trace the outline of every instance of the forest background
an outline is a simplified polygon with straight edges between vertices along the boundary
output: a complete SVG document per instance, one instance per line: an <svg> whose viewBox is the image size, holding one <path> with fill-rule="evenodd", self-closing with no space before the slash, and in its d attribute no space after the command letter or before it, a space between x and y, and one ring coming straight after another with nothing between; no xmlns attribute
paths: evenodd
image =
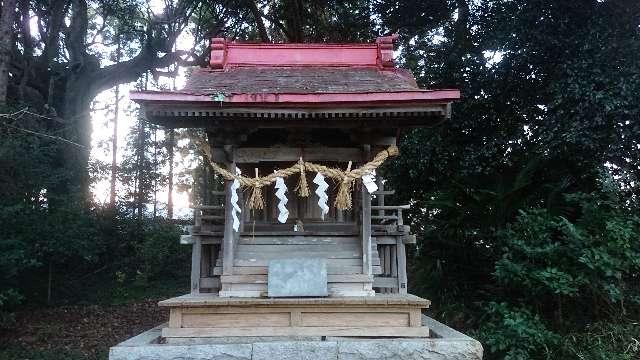
<svg viewBox="0 0 640 360"><path fill-rule="evenodd" d="M184 0L3 0L0 21L0 330L0 359L57 359L89 356L48 342L46 334L31 344L8 341L24 313L59 307L130 303L187 292L189 249L178 244L181 226L190 222L173 211L189 196L194 205L218 184L188 139L198 133L160 128L144 121L127 98L128 89L176 88L190 66L206 66L210 37L263 42L368 42L383 34L398 33L398 64L411 70L423 88L460 88L464 98L454 104L452 119L434 129L403 131L400 157L382 170L400 202L412 202L410 221L419 243L409 255L410 292L433 300L430 315L482 341L488 359L640 359L640 2L633 0L575 0L571 1L517 0L312 0L242 0L206 1ZM105 358L104 347L91 356Z"/></svg>

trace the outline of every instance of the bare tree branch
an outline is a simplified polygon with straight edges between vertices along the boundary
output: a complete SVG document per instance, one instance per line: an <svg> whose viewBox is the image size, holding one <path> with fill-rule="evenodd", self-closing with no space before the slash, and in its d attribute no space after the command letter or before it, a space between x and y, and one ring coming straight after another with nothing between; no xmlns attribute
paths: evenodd
<svg viewBox="0 0 640 360"><path fill-rule="evenodd" d="M263 42L270 42L266 27L263 20L264 14L258 7L255 0L245 0L254 18L258 32L260 37Z"/></svg>
<svg viewBox="0 0 640 360"><path fill-rule="evenodd" d="M16 0L5 0L3 3L2 13L0 17L0 104L6 104L7 90L9 79L9 70L13 46L13 38L12 33L14 21L16 4Z"/></svg>

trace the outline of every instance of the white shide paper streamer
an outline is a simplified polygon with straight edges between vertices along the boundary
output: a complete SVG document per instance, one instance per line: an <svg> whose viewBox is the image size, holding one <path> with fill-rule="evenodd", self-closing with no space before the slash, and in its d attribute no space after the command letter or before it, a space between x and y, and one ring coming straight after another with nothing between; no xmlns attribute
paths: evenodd
<svg viewBox="0 0 640 360"><path fill-rule="evenodd" d="M280 223L284 223L288 220L289 212L286 206L288 200L285 194L287 192L287 188L283 178L281 177L276 177L275 185L276 191L275 195L279 199L278 208L279 211L278 220Z"/></svg>
<svg viewBox="0 0 640 360"><path fill-rule="evenodd" d="M232 209L231 213L233 220L232 226L235 232L239 232L240 223L238 214L242 213L238 203L239 199L237 192L240 187L240 183L236 178L232 183L230 188L231 194L231 201ZM238 175L242 174L239 168L236 168L236 174Z"/></svg>
<svg viewBox="0 0 640 360"><path fill-rule="evenodd" d="M323 221L325 216L329 212L329 208L327 204L328 198L326 191L328 188L328 184L325 180L324 176L318 172L313 181L318 186L315 192L319 196L318 204L321 210L321 217Z"/></svg>
<svg viewBox="0 0 640 360"><path fill-rule="evenodd" d="M370 194L378 190L378 187L376 183L375 173L375 169L370 173L362 176L362 179L363 183L367 190Z"/></svg>

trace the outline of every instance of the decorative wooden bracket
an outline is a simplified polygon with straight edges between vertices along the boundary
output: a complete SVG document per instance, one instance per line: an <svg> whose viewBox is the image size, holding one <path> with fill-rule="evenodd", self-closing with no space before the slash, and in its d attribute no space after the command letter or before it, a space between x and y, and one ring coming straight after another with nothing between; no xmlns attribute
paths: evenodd
<svg viewBox="0 0 640 360"><path fill-rule="evenodd" d="M211 41L210 67L214 69L222 69L226 63L227 47L227 42L225 38L213 38Z"/></svg>
<svg viewBox="0 0 640 360"><path fill-rule="evenodd" d="M394 42L399 36L398 34L394 34L389 36L379 37L375 40L378 45L378 56L380 64L383 68L394 68L394 53L393 55L394 47Z"/></svg>

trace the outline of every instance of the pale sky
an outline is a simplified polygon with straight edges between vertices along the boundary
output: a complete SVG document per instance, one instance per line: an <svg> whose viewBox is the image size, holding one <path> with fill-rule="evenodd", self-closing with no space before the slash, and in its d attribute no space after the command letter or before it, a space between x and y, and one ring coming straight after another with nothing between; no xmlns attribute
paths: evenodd
<svg viewBox="0 0 640 360"><path fill-rule="evenodd" d="M106 109L113 109L115 97L114 89L110 89L99 94L94 101L93 110L91 114L93 127L91 148L91 159L111 164L111 140L113 132L113 114ZM126 138L133 129L135 122L135 110L138 106L129 99L129 92L133 87L134 83L120 85L120 103L118 127L118 143L117 162L121 163L125 154ZM173 198L174 204L174 217L181 217L188 216L191 212L189 194L185 192L178 192L174 184ZM100 203L109 202L110 184L109 174L104 178L97 180L92 186L92 192L95 200ZM174 174L184 171L186 166L190 168L196 165L194 161L182 161L194 159L183 159L177 151L174 160ZM192 46L193 40L188 34L182 33L175 47L180 50L189 50ZM158 205L161 210L160 214L165 214L165 210L167 198L167 189L163 188L157 193ZM181 88L185 81L185 69L180 69L180 74L176 80L176 88ZM150 2L152 9L156 12L162 9L162 0L155 0ZM166 78L160 78L159 86L173 87L173 80ZM158 131L158 140L164 139L164 131ZM122 200L122 186L117 186L118 195ZM168 166L161 170L161 172L168 174ZM104 65L109 65L109 61L104 61Z"/></svg>

